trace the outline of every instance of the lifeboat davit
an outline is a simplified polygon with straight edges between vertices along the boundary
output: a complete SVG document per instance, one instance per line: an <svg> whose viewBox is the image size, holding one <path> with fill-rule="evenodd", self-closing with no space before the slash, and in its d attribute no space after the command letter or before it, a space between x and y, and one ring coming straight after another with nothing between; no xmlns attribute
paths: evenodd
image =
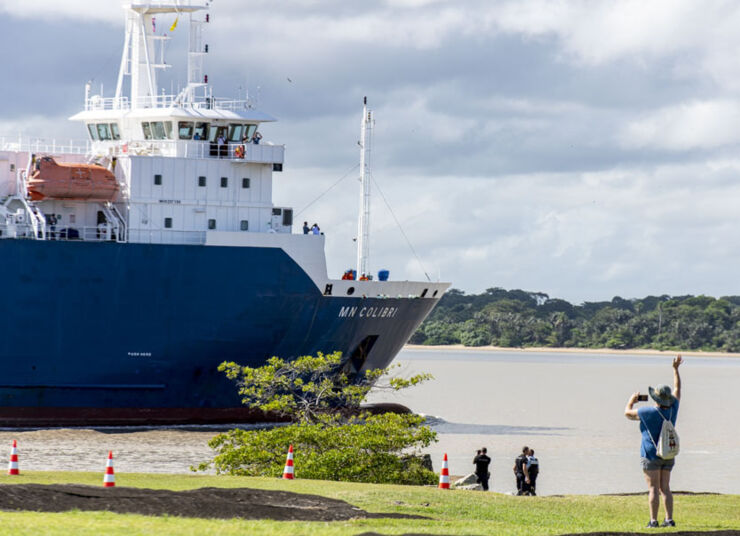
<svg viewBox="0 0 740 536"><path fill-rule="evenodd" d="M46 156L39 159L36 164L36 168L28 181L28 191L31 199L36 201L46 199L63 199L101 201L113 201L119 190L119 185L113 173L100 165L77 163L57 163L52 157Z"/></svg>

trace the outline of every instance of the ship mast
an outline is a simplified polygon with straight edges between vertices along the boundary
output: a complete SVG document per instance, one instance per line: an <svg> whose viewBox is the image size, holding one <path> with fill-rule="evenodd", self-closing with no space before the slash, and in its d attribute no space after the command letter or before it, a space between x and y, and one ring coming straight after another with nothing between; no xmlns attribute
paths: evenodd
<svg viewBox="0 0 740 536"><path fill-rule="evenodd" d="M171 67L164 60L164 44L170 36L156 34L156 16L174 14L176 18L170 29L175 31L180 15L189 17L188 85L178 98L179 104L192 103L195 89L207 85L207 79L203 72L203 57L207 51L207 46L202 44L202 33L203 21L192 18L195 12L207 9L208 5L204 0L160 0L156 1L142 1L123 5L126 10L126 32L114 103L114 108L124 108L124 77L130 77L130 109L158 107L158 97L157 71ZM204 22L209 21L207 14Z"/></svg>
<svg viewBox="0 0 740 536"><path fill-rule="evenodd" d="M363 116L361 124L360 155L360 165L361 171L360 180L361 184L360 205L357 240L357 271L359 277L363 274L368 275L369 237L370 195L370 157L372 141L373 113L367 106L367 97L364 97Z"/></svg>

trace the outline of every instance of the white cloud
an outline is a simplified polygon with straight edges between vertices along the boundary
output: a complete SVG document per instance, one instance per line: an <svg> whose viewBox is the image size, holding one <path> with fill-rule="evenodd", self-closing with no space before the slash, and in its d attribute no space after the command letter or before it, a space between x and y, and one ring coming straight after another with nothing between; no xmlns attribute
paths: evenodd
<svg viewBox="0 0 740 536"><path fill-rule="evenodd" d="M495 21L503 30L532 36L555 35L563 42L565 50L583 61L594 64L636 54L654 57L670 54L701 42L708 27L702 23L709 20L718 22L727 16L728 9L722 9L722 3L698 4L689 0L657 0L650 2L635 0L626 0L619 2L583 0L532 0L524 2L514 1L506 2L495 11Z"/></svg>
<svg viewBox="0 0 740 536"><path fill-rule="evenodd" d="M123 24L124 18L124 12L119 1L111 0L97 0L93 1L87 0L36 0L21 2L14 0L0 0L0 12L13 16L23 18L53 20L60 17L79 20L88 22L92 20Z"/></svg>
<svg viewBox="0 0 740 536"><path fill-rule="evenodd" d="M665 108L650 113L645 117L627 123L619 136L621 142L625 147L652 148L676 151L683 151L695 149L708 149L740 143L740 101L716 100L714 101L696 101Z"/></svg>

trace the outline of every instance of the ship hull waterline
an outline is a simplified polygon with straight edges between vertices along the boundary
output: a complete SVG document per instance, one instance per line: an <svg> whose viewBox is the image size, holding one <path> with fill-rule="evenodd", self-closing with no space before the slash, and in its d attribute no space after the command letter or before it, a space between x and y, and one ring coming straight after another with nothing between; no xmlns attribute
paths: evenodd
<svg viewBox="0 0 740 536"><path fill-rule="evenodd" d="M0 253L6 261L0 265L0 277L8 284L0 302L7 315L0 331L0 363L4 364L0 385L0 426L230 423L263 421L265 416L241 405L236 385L216 369L221 362L234 361L243 365L260 366L273 354L285 358L337 351L351 357L369 340L372 344L355 365L361 370L387 367L438 299L325 297L302 269L279 248L192 246L12 240L1 240Z"/></svg>

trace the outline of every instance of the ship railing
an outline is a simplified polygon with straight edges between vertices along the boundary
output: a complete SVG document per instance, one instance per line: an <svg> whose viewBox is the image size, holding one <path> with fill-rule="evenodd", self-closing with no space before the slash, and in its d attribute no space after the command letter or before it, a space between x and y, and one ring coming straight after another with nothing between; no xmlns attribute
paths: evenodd
<svg viewBox="0 0 740 536"><path fill-rule="evenodd" d="M75 226L45 225L43 232L31 223L6 223L0 225L0 239L31 239L65 241L106 242L126 242L126 237L117 232L116 228L112 226L80 227Z"/></svg>
<svg viewBox="0 0 740 536"><path fill-rule="evenodd" d="M228 142L222 145L214 141L188 140L144 140L146 141L114 142L108 142L100 143L93 148L93 152L102 152L113 155L164 156L209 159L224 159L236 162L282 164L284 160L284 146L266 142L258 144L250 143Z"/></svg>
<svg viewBox="0 0 740 536"><path fill-rule="evenodd" d="M45 233L41 232L30 223L5 223L0 225L0 239L30 239L58 241L109 242L130 242L152 244L201 245L206 244L206 231L188 231L164 229L144 230L139 229L129 230L128 237L122 236L115 227L103 225L93 227L63 226L57 226L45 225Z"/></svg>
<svg viewBox="0 0 740 536"><path fill-rule="evenodd" d="M81 140L77 139L61 140L30 137L17 136L15 137L0 137L0 150L20 152L60 154L79 154L83 155L89 153L91 146L90 140Z"/></svg>
<svg viewBox="0 0 740 536"><path fill-rule="evenodd" d="M127 97L102 97L98 95L90 96L85 103L85 111L92 111L115 110L127 111L133 108L148 109L192 108L198 110L205 110L209 109L231 111L244 111L254 109L254 102L249 99L232 99L197 96L193 100L183 101L181 95L163 95L137 97L132 101Z"/></svg>
<svg viewBox="0 0 740 536"><path fill-rule="evenodd" d="M88 111L113 110L130 110L131 106L128 97L111 97L109 98L98 95L93 95L86 100L85 105L85 110Z"/></svg>

